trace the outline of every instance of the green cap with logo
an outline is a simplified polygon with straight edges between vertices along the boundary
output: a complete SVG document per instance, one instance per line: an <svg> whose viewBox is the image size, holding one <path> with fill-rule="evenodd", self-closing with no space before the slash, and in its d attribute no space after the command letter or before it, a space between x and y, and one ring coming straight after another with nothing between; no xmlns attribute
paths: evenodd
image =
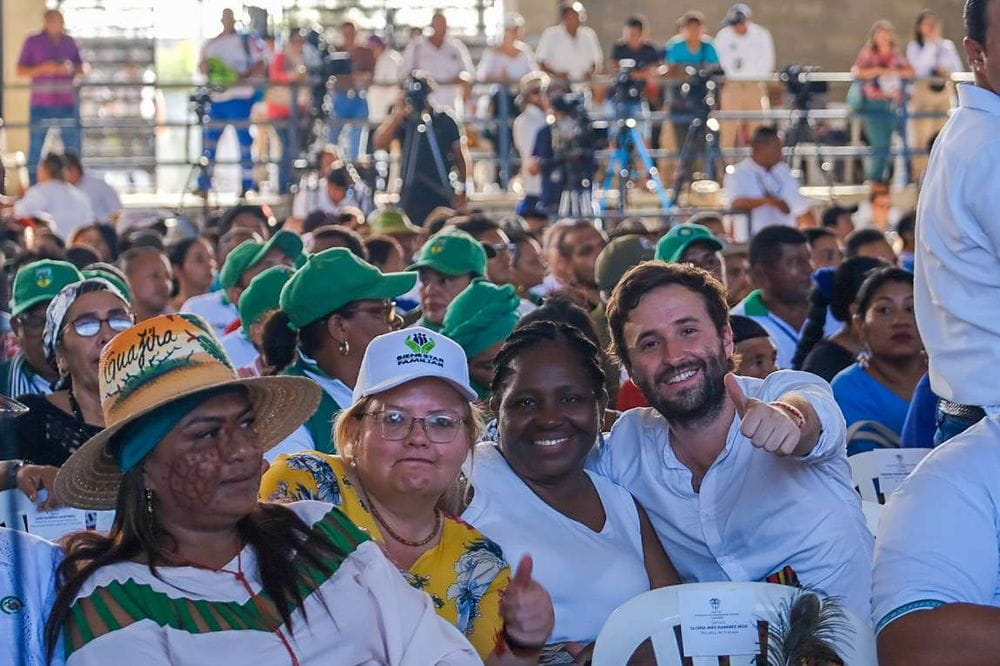
<svg viewBox="0 0 1000 666"><path fill-rule="evenodd" d="M716 251L723 250L723 245L708 228L700 224L684 223L674 227L657 242L655 258L670 263L678 263L686 251L692 244L700 242L709 246Z"/></svg>
<svg viewBox="0 0 1000 666"><path fill-rule="evenodd" d="M83 275L72 263L56 260L42 260L22 266L18 271L13 282L13 294L11 302L11 316L16 316L40 303L50 301L66 286L84 279Z"/></svg>
<svg viewBox="0 0 1000 666"><path fill-rule="evenodd" d="M219 281L222 287L226 289L236 286L244 273L262 260L271 249L278 248L298 266L303 248L303 242L297 234L284 230L279 230L266 243L260 243L250 240L245 241L232 250L227 256L219 275Z"/></svg>
<svg viewBox="0 0 1000 666"><path fill-rule="evenodd" d="M449 230L438 233L427 241L420 250L420 259L406 270L413 270L424 268L431 268L443 274L453 276L472 274L477 277L486 276L487 254L481 243L468 233L458 230Z"/></svg>
<svg viewBox="0 0 1000 666"><path fill-rule="evenodd" d="M385 208L376 210L369 214L367 222L371 235L386 235L393 236L421 234L423 229L413 224L408 217L402 210L394 208Z"/></svg>
<svg viewBox="0 0 1000 666"><path fill-rule="evenodd" d="M595 279L601 291L610 294L628 270L642 262L653 259L655 248L653 243L648 238L635 234L631 234L612 239L598 256L595 265Z"/></svg>
<svg viewBox="0 0 1000 666"><path fill-rule="evenodd" d="M517 326L519 315L520 298L512 284L499 286L484 280L475 280L448 305L444 319L441 333L455 341L461 346L469 358L476 356L497 343L506 340Z"/></svg>
<svg viewBox="0 0 1000 666"><path fill-rule="evenodd" d="M382 273L379 269L358 257L346 248L332 248L309 256L304 266L294 273L281 290L279 304L290 320L290 327L296 331L354 301L392 299L412 290L418 276L413 272Z"/></svg>
<svg viewBox="0 0 1000 666"><path fill-rule="evenodd" d="M251 326L267 313L279 308L279 298L283 287L295 272L294 269L284 266L273 266L255 276L240 296L238 306L242 329L247 338L251 337Z"/></svg>

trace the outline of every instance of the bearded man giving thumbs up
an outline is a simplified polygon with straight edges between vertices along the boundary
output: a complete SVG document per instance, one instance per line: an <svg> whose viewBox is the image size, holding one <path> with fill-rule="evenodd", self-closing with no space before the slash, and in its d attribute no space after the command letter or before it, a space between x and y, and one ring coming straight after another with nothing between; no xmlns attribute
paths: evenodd
<svg viewBox="0 0 1000 666"><path fill-rule="evenodd" d="M706 271L685 265L646 262L632 269L616 286L607 307L614 351L653 407L631 410L620 418L607 442L593 458L593 467L630 491L646 509L683 582L731 581L763 581L797 584L840 598L860 618L869 618L873 539L864 520L846 456L844 420L827 382L809 373L779 370L764 380L732 375L734 347L723 286Z"/></svg>

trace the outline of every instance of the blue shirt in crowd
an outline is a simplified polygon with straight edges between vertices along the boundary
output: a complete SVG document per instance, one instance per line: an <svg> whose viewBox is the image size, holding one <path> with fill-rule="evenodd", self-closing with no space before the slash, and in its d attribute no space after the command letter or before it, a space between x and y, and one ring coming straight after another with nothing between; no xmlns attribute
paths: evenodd
<svg viewBox="0 0 1000 666"><path fill-rule="evenodd" d="M691 50L685 38L681 35L677 35L666 43L663 56L668 64L691 65L699 67L709 65L718 65L720 61L716 50L711 40L703 38L699 49L695 51Z"/></svg>
<svg viewBox="0 0 1000 666"><path fill-rule="evenodd" d="M866 372L862 367L855 363L838 373L831 383L834 396L844 415L848 428L856 422L868 420L883 424L898 435L902 433L910 403L897 395ZM876 442L859 438L848 442L848 455L870 450L877 447Z"/></svg>

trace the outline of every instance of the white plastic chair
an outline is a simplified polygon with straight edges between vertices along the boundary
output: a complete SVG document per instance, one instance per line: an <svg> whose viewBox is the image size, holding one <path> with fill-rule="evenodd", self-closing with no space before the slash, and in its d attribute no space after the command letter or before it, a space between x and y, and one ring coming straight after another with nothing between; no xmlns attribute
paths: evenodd
<svg viewBox="0 0 1000 666"><path fill-rule="evenodd" d="M796 588L766 583L734 582L715 583L697 583L661 588L644 593L628 601L613 612L602 628L596 640L593 655L592 666L623 666L644 640L651 639L657 666L682 666L684 662L675 632L679 632L681 617L679 605L679 591L692 588L707 594L722 594L736 590L751 590L757 599L756 615L759 620L771 620L782 603L786 602L802 591ZM835 647L847 666L877 666L877 661L874 634L868 623L845 611L852 635ZM721 654L712 657L697 657L692 660L694 666L718 666L718 656L731 656L731 666L756 664L754 656L737 657Z"/></svg>
<svg viewBox="0 0 1000 666"><path fill-rule="evenodd" d="M847 457L852 470L852 482L863 500L885 504L885 499L932 449L926 448L897 448L893 449L876 449Z"/></svg>
<svg viewBox="0 0 1000 666"><path fill-rule="evenodd" d="M861 506L867 525L873 536L877 535L878 525L884 506L875 501L861 500Z"/></svg>

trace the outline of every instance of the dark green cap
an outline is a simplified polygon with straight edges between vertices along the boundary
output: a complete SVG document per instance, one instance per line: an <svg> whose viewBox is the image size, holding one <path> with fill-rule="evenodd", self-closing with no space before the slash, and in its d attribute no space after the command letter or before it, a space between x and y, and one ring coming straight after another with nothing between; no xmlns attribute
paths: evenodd
<svg viewBox="0 0 1000 666"><path fill-rule="evenodd" d="M13 282L13 296L11 300L11 316L16 316L40 303L52 300L65 286L83 280L83 275L72 263L56 260L42 260L22 266L18 271Z"/></svg>
<svg viewBox="0 0 1000 666"><path fill-rule="evenodd" d="M654 244L646 237L634 234L630 234L616 238L609 242L598 256L595 266L595 279L601 291L609 294L629 269L645 261L653 259L654 253Z"/></svg>
<svg viewBox="0 0 1000 666"><path fill-rule="evenodd" d="M437 234L428 240L420 250L420 259L406 270L413 270L424 268L430 268L446 275L454 276L470 274L480 277L486 276L487 258L486 252L481 243L469 234L459 230L449 230Z"/></svg>
<svg viewBox="0 0 1000 666"><path fill-rule="evenodd" d="M243 274L263 259L266 254L273 248L277 247L290 259L297 264L303 249L302 239L295 233L284 230L278 230L271 239L264 243L260 243L250 240L245 241L232 250L227 256L219 275L219 282L225 290L237 285Z"/></svg>
<svg viewBox="0 0 1000 666"><path fill-rule="evenodd" d="M294 273L294 269L284 266L273 266L255 276L240 296L238 308L243 332L249 339L251 326L269 311L278 309L281 290Z"/></svg>
<svg viewBox="0 0 1000 666"><path fill-rule="evenodd" d="M701 242L711 246L714 250L719 251L723 249L723 245L707 227L699 224L685 223L674 227L657 242L655 258L670 263L678 263L683 255L690 245L696 242Z"/></svg>
<svg viewBox="0 0 1000 666"><path fill-rule="evenodd" d="M121 276L110 270L99 267L88 268L82 271L84 279L98 278L106 280L117 288L130 304L132 303L132 294L126 280L123 280Z"/></svg>
<svg viewBox="0 0 1000 666"><path fill-rule="evenodd" d="M413 272L390 273L383 274L376 267L361 259L345 248L332 248L309 256L304 266L295 272L281 290L279 304L288 317L292 328L297 330L355 301L389 299L395 298L409 291L415 285L417 277Z"/></svg>
<svg viewBox="0 0 1000 666"><path fill-rule="evenodd" d="M498 286L485 280L475 280L448 305L444 319L441 333L458 343L470 359L497 343L506 340L514 330L519 320L518 309L520 305L520 299L515 288L511 285Z"/></svg>
<svg viewBox="0 0 1000 666"><path fill-rule="evenodd" d="M373 211L368 217L366 222L372 235L387 235L391 236L406 235L413 235L422 233L422 229L414 225L402 210L394 208L385 208Z"/></svg>

